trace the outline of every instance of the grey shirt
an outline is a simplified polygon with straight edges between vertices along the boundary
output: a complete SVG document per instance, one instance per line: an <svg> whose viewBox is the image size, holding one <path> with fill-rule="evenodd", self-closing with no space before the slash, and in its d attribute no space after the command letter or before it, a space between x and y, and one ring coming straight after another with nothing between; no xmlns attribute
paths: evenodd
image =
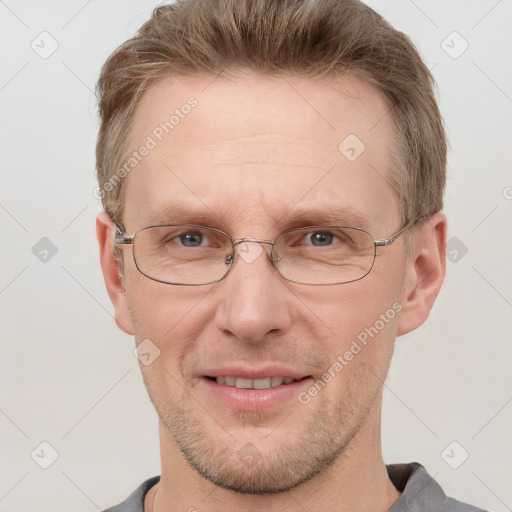
<svg viewBox="0 0 512 512"><path fill-rule="evenodd" d="M445 495L438 483L430 476L422 465L416 462L406 464L399 464L387 465L387 469L390 480L402 494L388 512L486 512L481 509L458 501ZM160 476L155 476L142 483L123 503L105 510L104 512L144 512L144 499L149 489L159 482Z"/></svg>

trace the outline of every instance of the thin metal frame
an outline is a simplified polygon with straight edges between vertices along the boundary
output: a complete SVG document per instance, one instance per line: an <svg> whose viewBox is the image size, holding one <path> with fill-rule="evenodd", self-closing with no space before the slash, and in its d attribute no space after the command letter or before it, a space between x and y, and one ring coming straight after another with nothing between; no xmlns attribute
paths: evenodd
<svg viewBox="0 0 512 512"><path fill-rule="evenodd" d="M114 245L133 245L136 235L141 231L152 228L161 227L178 227L183 226L201 228L220 233L226 236L230 241L232 246L232 250L230 254L226 255L225 262L229 266L225 274L217 280L199 283L182 283L166 281L151 277L146 274L140 269L135 255L135 251L132 251L134 262L139 272L151 280L165 284L185 286L198 286L217 283L226 278L236 264L235 256L239 256L236 251L236 247L243 242L251 242L267 244L272 246L270 253L267 253L271 262L278 274L286 280L294 283L315 286L328 286L342 284L346 284L360 280L367 276L373 268L375 261L377 247L388 247L404 232L411 227L413 223L408 223L388 238L384 239L375 239L374 236L364 229L352 226L309 226L289 229L280 234L273 240L258 239L251 237L242 238L234 241L230 235L224 231L206 226L190 224L173 224L155 225L147 226L138 230L132 236L125 236L124 230L120 225L116 224L116 234L114 240ZM292 232L313 229L313 228L328 229L353 229L367 234L373 239L374 245L374 252L372 264L369 269L364 275L357 279L335 283L305 283L287 278L280 271L276 264L281 258L274 259L273 254L273 249L278 238Z"/></svg>

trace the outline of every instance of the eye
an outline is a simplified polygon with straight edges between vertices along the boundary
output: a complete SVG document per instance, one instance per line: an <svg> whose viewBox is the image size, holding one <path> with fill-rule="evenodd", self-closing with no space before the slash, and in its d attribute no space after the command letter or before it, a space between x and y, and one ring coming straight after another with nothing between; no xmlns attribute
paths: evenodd
<svg viewBox="0 0 512 512"><path fill-rule="evenodd" d="M197 231L193 231L180 234L179 237L180 242L186 247L197 247L201 245L203 240L203 234Z"/></svg>
<svg viewBox="0 0 512 512"><path fill-rule="evenodd" d="M326 231L315 231L309 233L305 236L306 240L312 244L310 245L317 246L328 246L332 244L334 237L333 233Z"/></svg>

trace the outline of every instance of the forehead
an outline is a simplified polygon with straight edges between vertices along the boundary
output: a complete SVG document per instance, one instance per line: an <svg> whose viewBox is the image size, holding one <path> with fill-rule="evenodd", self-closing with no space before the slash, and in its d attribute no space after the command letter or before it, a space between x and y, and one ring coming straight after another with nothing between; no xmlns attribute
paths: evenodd
<svg viewBox="0 0 512 512"><path fill-rule="evenodd" d="M351 76L316 80L289 76L269 76L247 73L239 76L194 76L181 79L165 79L151 86L145 93L135 112L130 139L132 151L138 152L137 163L127 177L124 212L125 226L139 229L155 218L172 222L173 203L177 206L176 211L189 210L191 222L195 210L205 221L210 217L227 228L247 223L259 229L300 208L304 220L304 211L337 208L355 213L358 218L367 220L367 227L375 223L385 207L391 218L399 215L399 202L390 180L391 148L394 130L388 106L380 93L365 83Z"/></svg>

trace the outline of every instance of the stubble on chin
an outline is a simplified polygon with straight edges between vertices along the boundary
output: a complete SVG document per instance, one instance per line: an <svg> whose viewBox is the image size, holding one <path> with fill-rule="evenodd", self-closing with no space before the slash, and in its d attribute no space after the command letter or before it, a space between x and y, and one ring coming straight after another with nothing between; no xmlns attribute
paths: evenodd
<svg viewBox="0 0 512 512"><path fill-rule="evenodd" d="M183 390L182 397L172 402L161 396L152 400L161 419L185 459L195 471L215 485L241 494L264 494L282 492L293 488L311 479L333 464L345 450L364 422L367 415L366 411L358 418L349 416L355 411L353 407L338 407L334 413L329 410L327 397L317 396L316 410L299 410L286 416L270 418L258 411L250 412L234 411L227 416L229 420L223 423L231 425L235 419L239 426L235 429L227 430L220 418L214 418L201 407L190 392ZM297 404L298 408L309 407ZM257 430L264 430L263 435Z"/></svg>

